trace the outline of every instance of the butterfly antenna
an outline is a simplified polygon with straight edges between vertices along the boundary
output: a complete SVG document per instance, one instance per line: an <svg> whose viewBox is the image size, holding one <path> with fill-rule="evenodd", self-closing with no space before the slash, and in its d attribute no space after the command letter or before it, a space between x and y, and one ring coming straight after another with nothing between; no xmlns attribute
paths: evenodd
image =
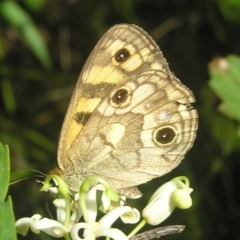
<svg viewBox="0 0 240 240"><path fill-rule="evenodd" d="M37 170L32 169L28 169L20 167L11 167L11 169L24 170L33 172L38 174L39 175L35 175L24 178L14 181L8 184L11 185L12 185L19 182L27 180L33 178L45 178L46 176L47 175L42 172Z"/></svg>

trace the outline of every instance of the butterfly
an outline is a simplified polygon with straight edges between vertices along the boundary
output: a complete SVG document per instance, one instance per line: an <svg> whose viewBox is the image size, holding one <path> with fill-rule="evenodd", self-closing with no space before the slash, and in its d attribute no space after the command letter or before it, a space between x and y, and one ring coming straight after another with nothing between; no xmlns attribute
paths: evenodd
<svg viewBox="0 0 240 240"><path fill-rule="evenodd" d="M85 64L79 77L65 117L60 136L58 151L58 167L53 169L52 173L57 174L63 178L71 190L78 191L81 184L85 179L91 176L97 176L107 181L117 192L130 198L136 198L142 196L137 186L157 177L164 175L179 165L185 154L191 147L195 139L198 122L197 112L191 105L195 100L193 93L176 78L171 72L165 59L158 46L146 32L137 26L128 24L120 24L114 26L107 31L96 45Z"/></svg>

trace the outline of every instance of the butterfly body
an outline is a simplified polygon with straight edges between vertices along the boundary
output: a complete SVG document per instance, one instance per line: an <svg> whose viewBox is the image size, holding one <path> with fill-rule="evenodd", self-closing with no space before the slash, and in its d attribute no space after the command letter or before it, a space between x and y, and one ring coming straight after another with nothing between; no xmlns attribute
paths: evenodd
<svg viewBox="0 0 240 240"><path fill-rule="evenodd" d="M192 145L195 138L197 126L197 111L190 106L195 101L192 92L179 81L170 71L167 63L157 45L145 31L135 25L121 24L113 27L102 37L90 55L81 73L74 92L65 118L60 137L58 153L58 163L59 167L51 171L60 175L67 183L72 190L78 191L80 185L87 177L98 176L110 183L117 191L129 197L137 197L141 195L136 186L167 173L179 164L187 151Z"/></svg>

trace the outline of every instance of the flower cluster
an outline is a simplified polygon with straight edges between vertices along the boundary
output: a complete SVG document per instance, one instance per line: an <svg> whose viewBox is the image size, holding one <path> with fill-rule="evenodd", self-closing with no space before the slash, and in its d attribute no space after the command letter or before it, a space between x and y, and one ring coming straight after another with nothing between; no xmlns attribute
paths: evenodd
<svg viewBox="0 0 240 240"><path fill-rule="evenodd" d="M112 239L127 240L133 236L146 224L157 225L169 217L175 207L186 209L192 205L190 194L192 190L189 186L189 180L185 177L177 177L164 184L153 194L148 203L142 212L143 219L133 230L128 236L120 230L112 227L115 221L119 218L126 224L134 224L139 222L141 214L137 209L124 205L125 198L120 196L104 181L96 177L92 177L83 182L78 193L72 196L65 182L60 177L53 175L49 175L44 182L43 187L39 190L44 191L58 190L60 197L54 200L53 203L56 208L56 220L45 218L38 214L33 215L30 219L26 217L18 220L15 225L18 233L25 236L30 228L33 233L39 234L41 231L57 238L63 237L67 240L93 240L99 237L104 236ZM101 206L98 207L97 196L97 191L101 191ZM98 220L97 220L98 209L100 209L106 214ZM52 179L57 182L57 187L53 188L50 183ZM89 190L89 186L91 186L95 183L101 183L96 185ZM79 236L79 231L82 232L82 237Z"/></svg>

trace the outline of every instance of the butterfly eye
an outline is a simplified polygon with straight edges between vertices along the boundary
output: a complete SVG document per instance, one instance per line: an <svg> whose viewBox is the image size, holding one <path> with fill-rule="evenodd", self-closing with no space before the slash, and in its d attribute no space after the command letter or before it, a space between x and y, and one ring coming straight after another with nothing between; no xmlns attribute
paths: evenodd
<svg viewBox="0 0 240 240"><path fill-rule="evenodd" d="M127 48L123 48L119 50L115 53L114 58L117 63L121 63L126 61L130 56L130 54L129 50L125 49Z"/></svg>
<svg viewBox="0 0 240 240"><path fill-rule="evenodd" d="M176 132L174 128L172 127L164 127L157 129L154 133L154 139L155 143L159 144L160 145L168 145L174 142L176 138Z"/></svg>
<svg viewBox="0 0 240 240"><path fill-rule="evenodd" d="M126 87L122 87L122 88L115 90L112 95L111 100L111 104L115 107L124 107L130 103L131 98L131 94L130 89Z"/></svg>
<svg viewBox="0 0 240 240"><path fill-rule="evenodd" d="M119 105L125 102L128 97L128 91L125 89L118 89L114 94L112 97L112 101L116 104Z"/></svg>

